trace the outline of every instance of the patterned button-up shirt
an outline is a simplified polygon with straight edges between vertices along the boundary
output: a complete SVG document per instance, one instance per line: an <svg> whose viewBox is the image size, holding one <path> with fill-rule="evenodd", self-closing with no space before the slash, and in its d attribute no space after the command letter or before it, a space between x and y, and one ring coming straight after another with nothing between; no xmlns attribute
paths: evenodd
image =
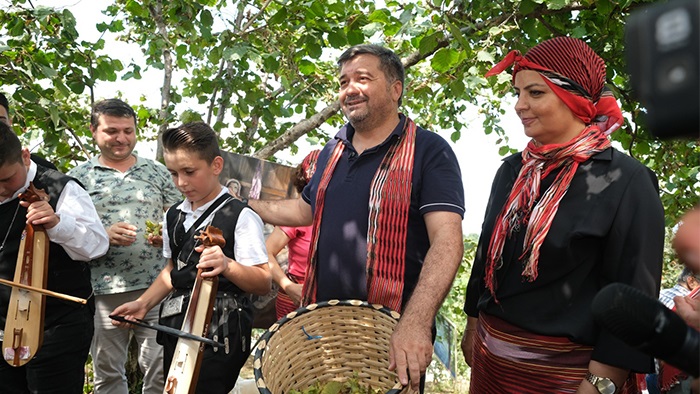
<svg viewBox="0 0 700 394"><path fill-rule="evenodd" d="M669 309L673 309L675 306L674 298L677 296L687 296L691 291L679 284L677 284L673 287L668 289L663 289L660 291L659 300L661 302Z"/></svg>
<svg viewBox="0 0 700 394"><path fill-rule="evenodd" d="M152 160L138 157L136 163L124 173L99 163L98 156L72 170L68 173L83 183L94 203L103 225L107 228L118 222L126 222L136 226L137 237L134 243L128 246L111 245L106 255L91 262L92 284L97 295L122 293L147 288L159 274L165 264L161 249L150 245L146 238L146 220L162 223L165 210L182 199L181 194L176 189L166 168L161 164Z"/></svg>

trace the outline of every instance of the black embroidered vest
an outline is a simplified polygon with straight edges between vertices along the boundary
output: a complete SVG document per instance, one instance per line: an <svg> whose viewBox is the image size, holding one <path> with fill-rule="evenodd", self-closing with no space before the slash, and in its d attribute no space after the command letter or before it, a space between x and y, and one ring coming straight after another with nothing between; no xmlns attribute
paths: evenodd
<svg viewBox="0 0 700 394"><path fill-rule="evenodd" d="M176 204L167 211L168 232L170 239L169 244L171 249L174 268L171 272L171 281L175 290L189 289L193 287L197 272L196 265L199 260L200 253L194 252L195 242L194 235L198 235L199 231L190 232L193 236L187 238L183 223L185 214L176 208L180 204ZM239 215L247 205L235 198L225 203L215 212L211 225L222 230L226 243L222 251L229 258L236 259L234 251L235 239L234 234ZM223 276L219 275L218 291L239 294L244 293L238 287ZM178 259L184 266L178 270ZM204 223L209 222L206 218Z"/></svg>

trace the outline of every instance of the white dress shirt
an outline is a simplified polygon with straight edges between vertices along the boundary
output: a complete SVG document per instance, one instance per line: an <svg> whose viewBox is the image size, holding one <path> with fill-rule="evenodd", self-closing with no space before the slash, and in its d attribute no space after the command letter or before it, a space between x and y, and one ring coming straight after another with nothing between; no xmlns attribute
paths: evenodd
<svg viewBox="0 0 700 394"><path fill-rule="evenodd" d="M50 229L46 229L49 240L62 246L66 252L75 261L89 261L105 254L109 247L109 238L102 224L89 195L79 184L71 180L67 183L57 201L56 214L59 218L58 224ZM3 204L18 198L18 195L27 190L29 184L36 177L37 165L31 161L24 186L15 192L12 197L0 203Z"/></svg>

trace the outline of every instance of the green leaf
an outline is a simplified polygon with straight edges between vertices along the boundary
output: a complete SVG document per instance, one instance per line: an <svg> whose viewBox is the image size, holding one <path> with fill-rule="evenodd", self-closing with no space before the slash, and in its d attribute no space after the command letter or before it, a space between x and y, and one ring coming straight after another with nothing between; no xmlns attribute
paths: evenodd
<svg viewBox="0 0 700 394"><path fill-rule="evenodd" d="M442 73L446 72L454 66L458 62L460 53L451 48L441 48L434 54L431 60L431 67L436 71Z"/></svg>
<svg viewBox="0 0 700 394"><path fill-rule="evenodd" d="M85 85L82 81L74 80L70 81L69 80L67 84L71 91L76 94L80 94L84 91Z"/></svg>
<svg viewBox="0 0 700 394"><path fill-rule="evenodd" d="M142 17L148 16L148 12L144 9L140 3L140 2L133 0L128 0L126 3L125 7L128 12L135 15Z"/></svg>
<svg viewBox="0 0 700 394"><path fill-rule="evenodd" d="M60 120L59 111L56 105L50 105L49 107L49 111L51 119L56 129L57 128L58 129L60 125Z"/></svg>
<svg viewBox="0 0 700 394"><path fill-rule="evenodd" d="M387 23L389 22L388 11L384 9L380 9L373 11L368 17L369 20L373 22L378 22Z"/></svg>
<svg viewBox="0 0 700 394"><path fill-rule="evenodd" d="M26 101L29 102L34 102L38 101L39 97L36 93L30 90L26 89L20 89L15 92Z"/></svg>
<svg viewBox="0 0 700 394"><path fill-rule="evenodd" d="M365 35L360 31L354 30L347 33L348 43L350 45L357 45L363 43L365 39Z"/></svg>
<svg viewBox="0 0 700 394"><path fill-rule="evenodd" d="M548 0L546 3L548 9L557 10L561 9L568 5L568 0Z"/></svg>
<svg viewBox="0 0 700 394"><path fill-rule="evenodd" d="M205 9L201 12L200 16L200 20L201 22L204 26L211 27L213 24L213 17L210 11L206 9Z"/></svg>
<svg viewBox="0 0 700 394"><path fill-rule="evenodd" d="M343 389L343 383L335 381L328 381L324 386L320 394L341 394L341 390Z"/></svg>
<svg viewBox="0 0 700 394"><path fill-rule="evenodd" d="M286 7L283 7L269 19L268 22L269 25L277 25L284 21L287 17L287 11Z"/></svg>
<svg viewBox="0 0 700 394"><path fill-rule="evenodd" d="M585 38L588 34L588 32L585 26L580 25L571 30L571 37L579 38L581 39Z"/></svg>
<svg viewBox="0 0 700 394"><path fill-rule="evenodd" d="M598 0L596 3L596 7L599 14L604 15L610 14L613 10L614 8L614 4L609 0Z"/></svg>
<svg viewBox="0 0 700 394"><path fill-rule="evenodd" d="M459 42L461 47L465 49L469 49L471 47L469 43L467 41L458 27L453 24L449 21L446 21L449 30L451 35Z"/></svg>
<svg viewBox="0 0 700 394"><path fill-rule="evenodd" d="M372 22L362 27L362 30L365 36L370 36L374 35L377 31L382 31L384 26L382 23L376 22Z"/></svg>
<svg viewBox="0 0 700 394"><path fill-rule="evenodd" d="M298 67L300 72L305 75L309 75L313 74L316 70L316 68L315 63L304 59L303 59L298 62Z"/></svg>
<svg viewBox="0 0 700 394"><path fill-rule="evenodd" d="M477 52L477 54L476 59L479 61L489 63L495 63L495 59L494 54L485 50L482 50Z"/></svg>
<svg viewBox="0 0 700 394"><path fill-rule="evenodd" d="M330 45L334 48L342 48L347 46L347 38L342 30L338 31L334 30L329 32L327 38Z"/></svg>
<svg viewBox="0 0 700 394"><path fill-rule="evenodd" d="M420 41L419 46L419 50L422 55L428 54L433 51L437 48L439 39L443 37L443 32L437 32L424 37Z"/></svg>
<svg viewBox="0 0 700 394"><path fill-rule="evenodd" d="M316 59L320 58L323 52L322 48L320 44L316 39L316 38L312 36L308 36L308 39L306 45L306 51L309 56L314 59Z"/></svg>
<svg viewBox="0 0 700 394"><path fill-rule="evenodd" d="M538 5L542 3L542 1L525 0L521 0L520 6L519 10L521 14L526 15L532 12L536 9Z"/></svg>
<svg viewBox="0 0 700 394"><path fill-rule="evenodd" d="M452 81L449 86L451 94L455 97L463 97L466 89L464 82L462 79L457 79L453 81Z"/></svg>

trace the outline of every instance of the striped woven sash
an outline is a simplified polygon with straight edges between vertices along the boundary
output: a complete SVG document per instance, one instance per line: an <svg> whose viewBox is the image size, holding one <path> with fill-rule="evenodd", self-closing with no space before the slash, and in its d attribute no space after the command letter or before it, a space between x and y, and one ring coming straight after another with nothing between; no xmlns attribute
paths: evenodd
<svg viewBox="0 0 700 394"><path fill-rule="evenodd" d="M564 337L552 337L531 333L493 316L481 313L473 346L473 358L470 383L470 394L498 394L502 393L537 394L548 393L552 394L567 393L575 393L585 377L593 350L591 346L577 344ZM632 372L622 388L618 389L619 394L639 393Z"/></svg>
<svg viewBox="0 0 700 394"><path fill-rule="evenodd" d="M404 285L405 257L408 217L411 198L412 176L414 160L416 125L407 116L402 135L393 142L376 172L370 187L366 269L368 296L367 301L380 304L400 312L402 307L402 297ZM312 236L310 247L303 301L304 305L316 302L317 283L316 279L317 249L321 220L323 215L326 190L338 162L345 147L344 143L338 143L332 152L320 180L316 200L316 209L314 213Z"/></svg>

